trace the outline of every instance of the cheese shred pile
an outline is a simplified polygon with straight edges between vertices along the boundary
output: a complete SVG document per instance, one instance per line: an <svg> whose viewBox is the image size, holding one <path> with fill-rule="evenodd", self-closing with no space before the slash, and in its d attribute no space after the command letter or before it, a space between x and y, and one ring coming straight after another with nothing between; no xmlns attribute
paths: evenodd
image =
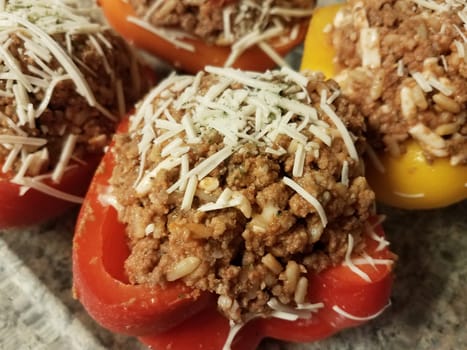
<svg viewBox="0 0 467 350"><path fill-rule="evenodd" d="M59 86L71 83L75 91L70 93L81 97L88 106L88 110L74 111L75 116L65 116L66 119L77 117L72 123L79 124L79 119L90 118L96 113L113 124L119 119L118 114L124 114L126 107L126 101L119 75L107 60L106 51L113 49L113 45L104 32L109 29L103 22L96 7L84 7L68 2L59 2L39 0L14 0L0 3L0 97L6 107L0 111L0 161L2 173L13 173L12 182L23 186L23 193L32 187L49 195L76 202L82 200L51 188L42 182L46 177L56 183L60 181L74 156L78 142L83 142L82 131L76 128L69 135L65 125L57 125L58 130L52 131L42 120L59 109L54 99ZM118 107L111 111L99 102L86 75L95 77L104 73L111 77ZM79 58L77 53L80 49L74 39L84 37L87 44L96 52L105 68L105 72L96 72ZM48 137L63 138L63 143L58 155L50 154ZM106 136L103 134L90 141L96 148L105 146ZM137 73L135 69L131 72L133 81L138 82ZM44 176L43 171L53 166L50 176ZM136 67L136 60L131 54L132 65Z"/></svg>
<svg viewBox="0 0 467 350"><path fill-rule="evenodd" d="M313 152L317 158L324 142L330 145L335 137L343 139L350 160L342 162L342 182L348 186L348 172L349 162L358 163L359 159L351 134L326 98L326 91L322 91L322 96L319 110L310 105L307 90L308 78L288 68L264 73L247 72L229 68L209 67L195 76L170 76L155 89L141 102L136 114L132 117L130 128L140 140L138 146L140 161L139 175L134 187L138 195L146 195L151 189L152 181L161 170L180 168L180 177L166 190L169 194L175 191L184 191L183 210L189 210L198 184L224 161L246 144L252 142L265 149L268 154L288 153L275 142L280 135L290 137L296 146L293 176L298 179L303 175L305 152ZM190 145L202 143L205 134L213 129L223 136L223 148L189 169L188 164ZM284 176L283 182L295 191L315 208L324 228L327 223L326 214L320 202L294 180ZM242 202L242 197L225 194L225 199L220 198L214 203L205 204L200 210L206 211L239 206ZM151 169L145 169L147 152L155 144L161 144L171 140L161 151L162 161ZM215 78L215 82L202 94L200 83L205 74ZM170 113L170 108L174 108L184 116L178 122ZM232 88L241 84L244 88Z"/></svg>

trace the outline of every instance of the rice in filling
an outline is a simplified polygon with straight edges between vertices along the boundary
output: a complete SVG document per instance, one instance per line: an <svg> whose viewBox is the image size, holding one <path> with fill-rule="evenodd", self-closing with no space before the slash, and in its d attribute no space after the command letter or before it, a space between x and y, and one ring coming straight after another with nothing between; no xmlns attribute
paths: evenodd
<svg viewBox="0 0 467 350"><path fill-rule="evenodd" d="M369 143L378 149L385 149L395 157L405 152L404 142L412 138L420 145L428 161L441 157L448 157L452 165L467 164L467 6L465 1L432 0L428 1L404 0L351 0L336 17L331 31L332 43L336 50L336 57L340 72L336 78L346 96L361 108L363 115L367 118L369 127Z"/></svg>
<svg viewBox="0 0 467 350"><path fill-rule="evenodd" d="M111 192L118 202L119 219L126 224L131 253L124 266L131 283L161 285L177 279L196 289L217 293L219 309L230 319L239 322L253 315L269 315L271 310L267 303L274 298L281 304L293 307L306 303L308 275L343 262L350 234L354 239L356 252L363 251L362 235L374 204L374 195L363 176L359 158L364 146L363 131L364 121L357 108L340 94L338 86L334 81L324 81L322 74L307 73L306 77L286 69L259 74L242 72L230 69L209 67L196 76L171 76L143 100L130 120L130 132L117 135L113 154L117 161L111 180Z"/></svg>

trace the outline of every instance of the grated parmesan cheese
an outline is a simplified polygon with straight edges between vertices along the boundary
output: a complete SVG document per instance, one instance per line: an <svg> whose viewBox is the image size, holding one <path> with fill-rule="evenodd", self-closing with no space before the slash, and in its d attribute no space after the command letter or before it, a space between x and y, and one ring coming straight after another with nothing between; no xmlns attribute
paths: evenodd
<svg viewBox="0 0 467 350"><path fill-rule="evenodd" d="M348 161L344 161L343 164L341 174L341 182L344 186L348 187L349 185L349 165Z"/></svg>
<svg viewBox="0 0 467 350"><path fill-rule="evenodd" d="M326 95L328 94L323 90L321 93L321 102L320 107L332 121L336 126L341 135L350 155L353 160L359 161L359 157L352 139L349 132L341 120L327 102Z"/></svg>
<svg viewBox="0 0 467 350"><path fill-rule="evenodd" d="M292 173L294 177L302 177L304 169L305 159L306 155L305 150L303 144L301 144L301 143L297 145L297 149L295 153L295 157L294 162Z"/></svg>
<svg viewBox="0 0 467 350"><path fill-rule="evenodd" d="M6 135L0 135L0 144L12 144L24 146L33 146L37 147L44 146L47 142L47 140L43 138L30 137L26 136Z"/></svg>
<svg viewBox="0 0 467 350"><path fill-rule="evenodd" d="M74 148L76 144L78 137L77 135L70 134L67 138L61 152L59 160L52 174L52 179L55 183L59 183L64 175L65 169L73 153Z"/></svg>
<svg viewBox="0 0 467 350"><path fill-rule="evenodd" d="M95 72L76 57L74 35L82 35L92 45L101 60L107 75L114 79L120 114L126 109L122 83L117 80L117 76L107 59L103 49L112 49L112 44L102 33L108 29L96 7L79 5L68 1L28 0L12 0L1 3L0 22L0 79L5 82L4 89L0 95L14 98L15 113L14 121L6 116L7 126L13 131L13 135L0 135L0 146L11 150L2 162L2 172L12 171L14 163L18 163L19 170L13 175L16 182L27 181L29 185L24 185L23 189L34 187L38 190L63 199L67 198L74 202L80 202L77 198L53 191L50 186L41 183L38 177L26 179L26 173L34 174L49 164L47 134L63 136L63 147L60 151L59 160L50 176L54 182L59 182L69 166L70 161L76 159L73 153L78 139L77 135L65 135L67 129L65 123L60 129L53 131L44 124L40 125L40 119L49 108L58 85L66 80L72 82L77 93L82 96L89 107L93 107L103 116L115 121L116 117L97 101L83 72L97 77L100 72ZM29 137L25 128L38 130L38 135L44 134L44 138ZM60 35L65 39L60 43L54 39ZM18 46L18 52L13 51L13 46ZM39 102L34 96L42 96ZM76 121L81 117L77 111ZM131 54L129 60L136 61ZM26 64L18 61L23 59ZM141 85L134 85L139 89ZM20 60L18 54L22 55Z"/></svg>
<svg viewBox="0 0 467 350"><path fill-rule="evenodd" d="M373 258L367 254L365 254L363 258L356 259L352 259L352 262L356 265L363 265L368 264L374 267L377 265L392 265L394 264L394 260L388 259L377 259Z"/></svg>
<svg viewBox="0 0 467 350"><path fill-rule="evenodd" d="M316 304L315 303L313 308L307 307L301 309L292 307L281 303L275 298L271 298L266 304L274 311L271 313L271 317L285 320L290 321L295 321L299 319L310 319L312 315L312 311L320 308L325 305L320 303Z"/></svg>
<svg viewBox="0 0 467 350"><path fill-rule="evenodd" d="M148 22L132 16L128 16L127 21L136 25L162 38L168 42L179 48L183 49L190 52L194 52L195 50L194 46L182 40L192 36L177 30L171 30L167 29L157 28L149 24Z"/></svg>
<svg viewBox="0 0 467 350"><path fill-rule="evenodd" d="M433 10L438 12L442 12L447 10L448 9L447 4L440 4L435 1L431 0L411 0L420 6L424 7L428 9Z"/></svg>
<svg viewBox="0 0 467 350"><path fill-rule="evenodd" d="M326 214L320 202L302 187L297 183L291 179L285 176L282 180L284 183L295 191L309 203L316 209L321 220L323 227L327 227L326 226L328 222Z"/></svg>
<svg viewBox="0 0 467 350"><path fill-rule="evenodd" d="M83 203L84 198L67 193L59 190L33 178L29 177L22 177L11 181L19 185L25 186L26 190L31 188L48 195L54 197L61 199L65 201L74 203L79 204Z"/></svg>
<svg viewBox="0 0 467 350"><path fill-rule="evenodd" d="M198 180L196 175L189 177L188 182L186 186L185 192L182 203L181 208L183 210L187 210L191 208L192 204L196 191L197 186L198 184Z"/></svg>
<svg viewBox="0 0 467 350"><path fill-rule="evenodd" d="M289 63L279 54L273 49L271 45L270 45L265 41L261 41L258 43L258 47L270 57L278 66L283 67L290 67ZM227 63L226 66L228 66Z"/></svg>
<svg viewBox="0 0 467 350"><path fill-rule="evenodd" d="M303 176L306 153L312 149L315 157L319 156L319 144L311 140L302 131L307 130L327 146L331 146L332 142L331 134L337 134L326 121L321 120L317 110L309 104L309 97L306 88L309 78L287 68L277 71L262 73L240 71L230 68L206 67L205 72L217 77L217 82L213 84L203 93L195 93L199 88L203 74L199 74L194 78L171 75L146 96L131 119L130 132L135 133L141 137L138 145L141 161L135 189L141 196L150 190L152 181L160 170L180 167L179 178L167 189L167 193L184 190L185 209L191 208L195 188L193 176L200 182L244 144L252 142L262 146L269 153L280 156L288 152L281 147L273 146L275 139L281 134L286 135L297 143L292 171L292 175L296 178ZM213 129L224 136L224 147L190 168L186 157L182 163L180 156L189 153L193 145L201 141L203 134ZM334 91L331 99L327 99L326 92L321 92L321 108L332 121L343 138L351 157L359 160L351 137L344 124L331 108L329 102L333 102L339 95L340 91ZM328 224L325 212L320 202L289 177L284 177L283 182L297 192L315 208L324 227ZM229 207L239 207L249 217L251 210L249 203L240 197L231 197L230 201L207 203L197 209L203 211L218 210ZM148 148L152 144L160 144L162 161L152 170L143 171ZM342 182L347 183L349 162L343 163ZM179 124L172 115L171 107L183 115ZM244 85L242 89L231 89L234 84ZM300 91L305 94L293 97L296 91ZM280 94L281 90L288 91L287 94ZM139 127L144 121L145 127Z"/></svg>
<svg viewBox="0 0 467 350"><path fill-rule="evenodd" d="M351 255L353 250L354 240L352 235L348 233L348 239L347 250L345 256L344 265L349 267L349 269L360 277L367 282L371 282L371 278L363 271L356 266L353 262L351 258Z"/></svg>
<svg viewBox="0 0 467 350"><path fill-rule="evenodd" d="M378 317L379 316L389 307L391 306L391 302L389 301L382 309L371 315L367 316L356 316L351 314L347 312L337 305L333 305L332 309L337 313L342 316L349 319L357 321L368 321Z"/></svg>
<svg viewBox="0 0 467 350"><path fill-rule="evenodd" d="M230 320L229 325L229 332L227 336L226 340L222 348L222 350L231 350L231 346L233 341L235 337L245 324L246 323L236 323Z"/></svg>

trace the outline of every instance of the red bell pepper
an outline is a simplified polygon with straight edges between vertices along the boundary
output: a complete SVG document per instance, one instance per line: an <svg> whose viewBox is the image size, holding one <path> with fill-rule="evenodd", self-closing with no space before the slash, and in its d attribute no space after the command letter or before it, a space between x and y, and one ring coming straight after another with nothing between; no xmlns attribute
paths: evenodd
<svg viewBox="0 0 467 350"><path fill-rule="evenodd" d="M32 188L22 195L20 194L21 186L11 182L13 175L12 173L0 173L0 229L29 225L38 223L52 218L58 216L74 205L75 203L58 198ZM87 156L85 163L76 164L68 169L63 176L60 183L54 183L50 178L43 181L44 184L56 190L80 197L84 196L102 155Z"/></svg>
<svg viewBox="0 0 467 350"><path fill-rule="evenodd" d="M86 196L77 224L73 246L74 293L93 318L103 326L113 331L140 337L141 341L155 349L181 350L199 348L211 350L222 349L230 330L229 321L216 311L215 297L206 292L195 291L178 282L171 283L165 287L154 285L130 285L124 273L123 264L129 253L125 236L125 226L118 221L116 210L103 200L114 165L113 155L110 150L105 156ZM309 274L309 303L324 303L322 307L309 318L290 321L273 318L255 318L242 327L232 343L232 349L253 350L265 336L289 341L304 342L325 338L342 329L359 325L380 312L388 303L393 280L391 264L377 264L373 266L365 262L357 267L368 275L371 281L366 281L345 265L332 267L318 274ZM394 256L386 247L379 249L375 236L366 238L366 253L374 259L394 260ZM375 229L379 237L383 236L382 228L378 225Z"/></svg>
<svg viewBox="0 0 467 350"><path fill-rule="evenodd" d="M123 263L129 253L125 238L124 226L118 221L115 209L102 203L100 196L105 193L107 182L111 175L113 166L112 152L108 152L104 157L91 184L80 213L77 224L73 244L73 260L74 294L83 304L91 316L103 326L113 331L133 335L145 335L168 329L198 312L208 304L212 297L208 294L194 291L180 283L174 283L166 288L156 288L146 285L129 285L123 270Z"/></svg>
<svg viewBox="0 0 467 350"><path fill-rule="evenodd" d="M125 38L136 46L149 52L182 70L194 74L201 70L206 66L212 65L217 66L223 66L230 54L231 50L229 46L218 46L208 44L199 39L185 39L185 41L196 49L193 52L177 47L163 38L127 20L129 16L136 16L133 7L125 1L121 0L97 0L101 7L110 24ZM244 52L234 63L233 67L245 70L262 71L275 67L277 64L263 51L259 47L255 46ZM283 57L303 41L306 34L308 24L308 20L304 20L301 25L299 33L294 39L288 40L282 40L276 39L270 43L275 51Z"/></svg>

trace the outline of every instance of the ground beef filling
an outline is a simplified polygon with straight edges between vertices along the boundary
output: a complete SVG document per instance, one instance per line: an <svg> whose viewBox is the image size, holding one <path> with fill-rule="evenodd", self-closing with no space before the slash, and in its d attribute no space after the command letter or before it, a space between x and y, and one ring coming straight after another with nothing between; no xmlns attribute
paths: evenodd
<svg viewBox="0 0 467 350"><path fill-rule="evenodd" d="M205 41L219 45L231 45L234 41L256 29L264 30L271 23L275 20L283 20L282 15L263 14L262 9L268 7L277 7L283 9L311 9L314 5L316 0L271 0L267 1L255 0L251 1L239 0L203 0L199 1L187 0L174 0L166 1L154 8L158 0L129 0L130 4L134 7L137 14L141 17L147 18L150 23L157 27L163 27L178 28L201 38ZM228 7L229 17L233 23L231 29L233 38L227 37L224 28L224 11ZM287 26L292 27L300 19L290 16L287 21Z"/></svg>
<svg viewBox="0 0 467 350"><path fill-rule="evenodd" d="M145 79L139 79L142 74L142 66L128 45L111 31L106 30L101 33L103 40L100 45L100 53L87 34L71 34L71 41L74 62L78 65L100 108L90 105L84 96L77 92L77 87L71 79L66 79L57 83L47 106L32 126L27 123L22 125L19 121L16 96L0 95L0 135L24 136L45 139L47 145L38 147L28 146L24 147L28 154L38 153L47 148L48 160L30 165L25 176L35 176L52 170L57 162L66 139L71 134L79 136L72 156L84 160L88 154L100 154L110 140L121 117L121 108L116 84L120 80L122 87L124 109L134 104L150 86ZM17 34L11 34L8 49L13 58L19 63L22 73L34 77L42 68L29 56L23 54L26 50L24 42ZM27 93L29 101L36 110L45 98L47 87ZM0 164L4 163L11 151L10 145L0 143ZM47 65L52 72L64 73L61 65L54 56ZM52 36L60 46L66 49L68 44L64 34L57 34ZM16 174L23 164L23 157L18 157L9 170ZM0 90L5 91L12 81L3 78L0 82ZM137 72L139 78L135 79L135 69ZM102 109L106 110L107 114L102 113Z"/></svg>
<svg viewBox="0 0 467 350"><path fill-rule="evenodd" d="M438 157L448 157L453 165L467 163L467 56L466 31L467 6L461 2L450 2L442 0L434 1L435 5L446 6L446 11L431 10L413 1L399 0L353 0L337 15L332 31L332 43L336 50L336 56L339 69L343 69L336 78L344 94L360 107L369 124L369 141L376 149L384 148L396 157L404 152L404 142L409 139L415 139L423 149L428 160Z"/></svg>
<svg viewBox="0 0 467 350"><path fill-rule="evenodd" d="M279 134L270 147L287 151L281 154L268 152L260 142L244 142L227 158L198 183L190 209L182 209L185 191L168 191L180 178L180 167L162 169L151 177L151 187L141 193L135 190L135 183L141 183L141 151L144 140L138 132L118 135L113 153L117 162L111 179L112 193L117 197L120 220L127 224L128 242L132 252L124 265L131 283L161 285L180 279L190 287L219 294L218 307L227 317L238 322L252 315L267 314L271 311L267 304L272 298L293 307L306 302L307 273L320 271L330 266L342 263L348 244L348 235L352 235L356 242L355 251L363 250L362 235L374 201L374 196L362 174L361 164L348 156L346 147L336 128L329 132L334 135L330 148L305 128L301 132L319 147L306 151L302 176L292 176L297 142L287 135ZM190 170L226 146L224 137L218 130L206 128L197 143L189 144L188 157ZM343 97L337 97L332 107L353 135L358 152L364 147L362 133L364 122L354 105ZM153 111L160 110L158 106L165 105L167 118L178 123L197 107L190 102L183 103L186 108L175 107L176 102L163 105L172 99L177 102L184 97L184 92L168 89L153 101ZM338 87L334 81L323 82L321 74L308 76L307 95L322 120L333 125L319 106L324 90L329 97ZM161 143L154 141L145 152L144 173L162 163L164 150L176 137L171 137ZM293 179L321 203L327 216L328 224L324 227L315 208L299 194L284 183L284 176ZM228 192L235 198L242 198L236 206L207 211L201 210L202 206L217 201ZM210 87L219 83L214 75L202 77L197 98L210 94ZM229 97L240 91L247 92L241 84L233 82L225 92ZM348 184L342 182L342 171L345 161L348 165ZM155 128L154 140L166 134L166 130ZM285 86L283 91L292 91L300 95L303 91ZM186 136L182 131L183 142L180 149L187 145ZM300 123L299 118L295 114L290 123ZM134 124L135 131L143 129L144 125ZM276 84L285 84L283 76Z"/></svg>

